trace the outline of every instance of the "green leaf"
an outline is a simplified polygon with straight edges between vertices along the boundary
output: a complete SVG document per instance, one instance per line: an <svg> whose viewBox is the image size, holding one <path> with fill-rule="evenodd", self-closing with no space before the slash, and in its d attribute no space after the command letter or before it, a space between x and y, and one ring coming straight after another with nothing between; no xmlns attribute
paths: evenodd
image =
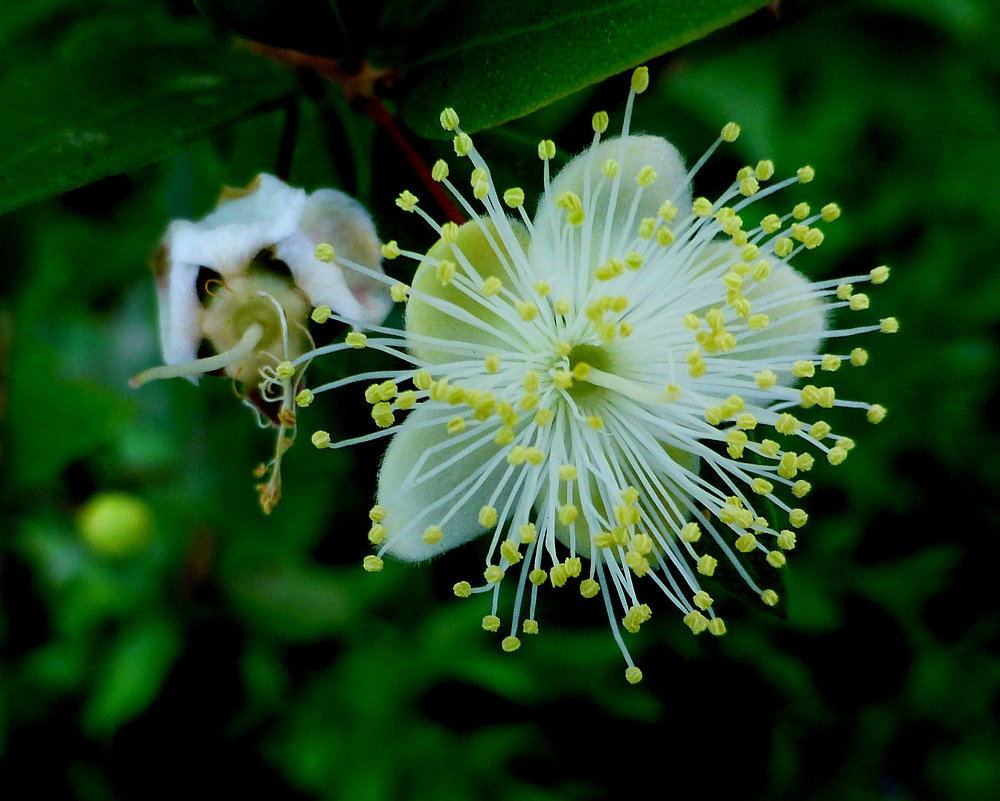
<svg viewBox="0 0 1000 801"><path fill-rule="evenodd" d="M158 693L181 648L181 639L173 623L164 619L154 618L138 621L123 631L112 647L107 659L96 679L94 692L86 707L84 715L87 728L91 731L104 734L111 733L143 711Z"/></svg>
<svg viewBox="0 0 1000 801"><path fill-rule="evenodd" d="M464 131L472 132L511 120L596 82L690 42L745 15L765 4L760 0L608 0L583 4L576 0L550 0L542 7L534 0L514 0L502 3L450 3L433 16L425 16L417 34L407 15L418 13L413 2L395 2L383 20L382 50L371 53L372 62L400 68L399 101L403 119L420 135L439 138L444 135L437 121L440 110L448 105L459 110Z"/></svg>
<svg viewBox="0 0 1000 801"><path fill-rule="evenodd" d="M105 36L52 61L18 67L0 85L0 105L4 110L4 146L0 156L0 213L151 162L179 149L183 143L278 100L295 89L293 78L267 61L211 40L162 42Z"/></svg>

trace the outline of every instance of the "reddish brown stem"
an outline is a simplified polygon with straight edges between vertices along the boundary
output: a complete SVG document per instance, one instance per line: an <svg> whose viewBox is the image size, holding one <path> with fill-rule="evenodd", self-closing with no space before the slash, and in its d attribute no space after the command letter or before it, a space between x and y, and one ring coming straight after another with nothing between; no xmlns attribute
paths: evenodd
<svg viewBox="0 0 1000 801"><path fill-rule="evenodd" d="M361 97L355 100L355 106L369 116L382 131L386 133L403 155L407 162L417 175L426 189L448 219L460 225L466 221L460 210L453 202L441 184L434 180L425 162L409 141L391 113L384 106L377 97Z"/></svg>

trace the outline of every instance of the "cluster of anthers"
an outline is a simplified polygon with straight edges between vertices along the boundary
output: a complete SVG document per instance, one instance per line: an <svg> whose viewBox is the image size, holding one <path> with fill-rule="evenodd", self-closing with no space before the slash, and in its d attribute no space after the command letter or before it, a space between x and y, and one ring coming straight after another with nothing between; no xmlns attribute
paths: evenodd
<svg viewBox="0 0 1000 801"><path fill-rule="evenodd" d="M439 224L408 190L397 197L397 206L424 219L439 239L427 254L407 251L391 240L381 248L384 259L408 258L418 265L410 287L324 241L315 246L315 259L406 304L405 331L375 324L383 318L336 311L313 301L312 321L337 320L354 328L341 343L283 353L278 365L261 372L265 394L279 393L285 422L292 423L291 403L306 408L322 392L363 383L376 431L336 442L322 429L311 435L316 448L339 448L392 435L381 469L368 538L377 551L364 559L365 570L380 571L386 554L408 561L422 561L486 533L490 536L481 580L455 583L456 596L489 595L492 607L481 623L488 632L504 628L503 651L519 649L521 634L536 634L540 587L575 585L583 598L601 597L632 683L641 679L621 631L635 633L652 614L654 596L663 595L692 632L722 635L727 629L702 581L726 565L766 606L778 604L778 594L761 576L782 568L808 515L799 504L811 489L804 477L819 456L834 465L844 462L855 443L816 414L834 407L859 410L874 424L887 414L883 406L840 398L823 377L868 362L866 350L836 345L849 336L898 330L895 317L832 328L833 313L864 314L871 301L855 285L885 282L890 270L884 266L845 279L810 282L790 266L799 253L822 245L825 225L841 216L834 202L814 211L805 202L750 222L745 216L753 204L815 176L808 166L779 181L771 160L743 167L718 198L691 197L690 182L720 144L736 140L741 130L733 122L689 171L668 141L629 132L634 100L649 84L645 67L634 72L620 136L607 139L608 113L593 114L593 145L552 176L553 141L538 144L545 189L533 219L526 213L522 188L500 189L453 109L441 112L441 126L453 134L455 155L471 162L471 200L450 180L448 163L438 160L431 173L462 206L470 222ZM309 360L349 348L369 348L397 357L403 367L359 374L306 389L298 383ZM512 600L505 621L498 614L504 586Z"/></svg>
<svg viewBox="0 0 1000 801"><path fill-rule="evenodd" d="M409 258L419 265L411 287L351 264L342 265L388 282L393 300L408 304L405 332L377 326L299 357L298 363L343 348L373 348L399 357L404 369L358 375L300 392L295 401L305 407L321 392L362 381L378 432L335 443L324 430L312 435L315 447L339 447L394 434L385 457L368 537L378 550L363 561L367 571L381 571L386 553L410 561L423 560L487 532L491 534L481 581L455 583L456 596L490 595L493 607L481 624L488 632L506 628L503 651L520 648L519 633L535 634L539 588L575 583L584 598L602 597L631 682L641 680L620 630L635 633L652 614L651 596L663 594L693 633L724 634L727 628L701 582L725 559L765 605L776 605L778 593L754 579L745 564L754 559L780 571L809 515L798 504L811 490L805 475L819 456L838 466L856 444L814 413L835 407L861 410L873 424L886 417L883 406L840 398L821 377L869 361L864 348L819 348L859 334L897 331L895 317L842 328L827 327L832 312L865 312L870 298L855 285L885 282L889 267L839 280L810 282L789 266L801 251L817 248L841 210L833 202L814 212L806 202L748 224L743 217L752 204L815 176L811 166L775 183L772 161L744 167L717 200L690 197L690 181L719 145L737 139L740 127L729 122L718 139L689 171L666 140L629 134L633 101L649 84L645 67L634 72L620 137L603 140L609 115L593 115L593 145L552 177L553 141L538 144L545 191L533 220L525 213L523 189L500 190L453 109L442 111L440 124L454 135L454 153L471 161L472 204L452 182L443 160L431 172L459 202L472 222L438 224L406 190L396 205L425 219L440 239L427 254L407 251L391 240L381 248L385 259ZM498 615L502 588L512 582L513 603L505 624ZM318 308L313 320L336 316Z"/></svg>

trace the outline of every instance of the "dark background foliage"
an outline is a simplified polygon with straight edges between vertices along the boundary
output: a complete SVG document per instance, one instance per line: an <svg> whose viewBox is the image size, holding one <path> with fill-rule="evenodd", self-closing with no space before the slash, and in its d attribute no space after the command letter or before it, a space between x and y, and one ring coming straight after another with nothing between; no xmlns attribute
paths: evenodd
<svg viewBox="0 0 1000 801"><path fill-rule="evenodd" d="M629 687L600 609L552 594L539 637L509 655L478 627L483 609L451 597L451 583L478 570L475 544L422 567L394 564L375 576L359 570L380 447L321 453L301 443L287 457L285 498L269 518L257 509L250 472L272 445L222 380L160 382L132 392L126 379L157 360L155 302L146 263L168 219L204 215L223 183L238 185L279 165L289 118L299 114L289 180L305 187L338 186L362 198L384 235L421 249L430 241L392 202L402 187L420 187L389 138L322 81L297 79L230 42L187 2L22 2L0 10L0 206L19 209L0 218L0 412L4 424L0 468L0 792L26 783L36 795L104 800L211 792L293 799L593 799L639 794L651 778L658 793L673 794L693 778L708 796L781 799L984 799L1000 786L998 613L992 592L1000 481L997 380L1000 285L993 277L1000 189L998 12L991 0L784 2L778 15L762 10L651 62L654 84L636 108L637 128L666 136L694 159L729 118L741 122L745 135L699 177L710 194L742 163L770 156L784 172L810 162L819 176L794 199L841 202L845 214L799 268L819 278L892 264L894 278L872 294L878 313L901 318L901 334L869 340L870 366L838 376L838 395L884 402L891 416L876 429L851 416L843 421L860 443L844 466L815 468L810 521L788 570L789 616L782 621L725 600L726 638L696 640L670 614L659 615L632 641L646 679ZM344 18L337 3L301 3L341 26L315 40L316 25L275 29L289 44L350 61L363 49L401 72L385 103L418 132L410 137L428 164L449 146L421 138L451 88L482 127L546 107L477 137L503 183L538 190L535 142L545 135L571 153L588 139L590 113L603 107L620 119L628 75L607 80L545 106L554 98L672 48L750 10L754 3L719 3L713 22L670 30L669 3L594 3L592 29L608 30L607 42L578 41L566 81L545 59L563 57L561 39L466 47L491 20L467 16L447 44L454 3L371 3L369 19ZM122 491L151 510L152 541L116 557L80 536L80 511L96 494ZM347 394L311 407L308 425L347 434L366 430L364 404ZM473 87L498 76L526 100L473 107ZM373 357L353 353L316 367L330 377L365 368ZM657 41L631 37L651 7L667 19ZM200 7L218 23L232 4L205 1ZM268 1L243 5L273 17Z"/></svg>

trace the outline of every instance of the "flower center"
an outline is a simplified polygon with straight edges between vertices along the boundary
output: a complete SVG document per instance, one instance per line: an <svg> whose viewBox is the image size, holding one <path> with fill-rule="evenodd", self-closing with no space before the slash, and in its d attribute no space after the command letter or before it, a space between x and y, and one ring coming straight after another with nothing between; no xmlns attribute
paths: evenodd
<svg viewBox="0 0 1000 801"><path fill-rule="evenodd" d="M578 378L567 390L576 402L585 407L592 404L608 390L588 381L586 374L580 379L581 373L588 372L587 368L594 369L607 373L612 371L611 359L605 348L596 345L580 344L573 347L567 356L570 370Z"/></svg>

